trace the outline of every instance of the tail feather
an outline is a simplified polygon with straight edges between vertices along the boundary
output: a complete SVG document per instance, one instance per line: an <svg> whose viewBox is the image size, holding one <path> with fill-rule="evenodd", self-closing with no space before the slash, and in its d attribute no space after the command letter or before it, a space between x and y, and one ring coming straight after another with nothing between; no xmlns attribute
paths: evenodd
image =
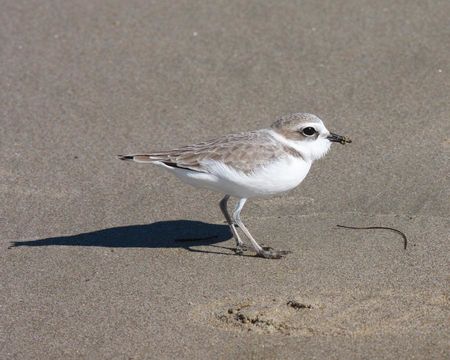
<svg viewBox="0 0 450 360"><path fill-rule="evenodd" d="M151 163L163 166L167 168L176 168L188 170L198 172L206 172L197 164L191 164L187 163L179 162L175 159L170 158L167 154L161 153L154 153L150 154L140 154L118 155L119 160L133 161L139 163Z"/></svg>
<svg viewBox="0 0 450 360"><path fill-rule="evenodd" d="M118 157L120 160L124 160L128 161L130 160L141 163L151 163L155 161L155 159L152 159L151 155L140 154L137 154L133 155L118 155Z"/></svg>

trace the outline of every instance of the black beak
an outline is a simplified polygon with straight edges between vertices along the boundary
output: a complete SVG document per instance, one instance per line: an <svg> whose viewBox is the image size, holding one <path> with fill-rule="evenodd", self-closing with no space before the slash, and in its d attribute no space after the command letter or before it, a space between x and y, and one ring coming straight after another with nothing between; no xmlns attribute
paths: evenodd
<svg viewBox="0 0 450 360"><path fill-rule="evenodd" d="M347 143L351 143L353 141L347 137L335 134L336 133L330 133L330 134L327 138L328 140L332 142L336 142L340 143L344 145Z"/></svg>

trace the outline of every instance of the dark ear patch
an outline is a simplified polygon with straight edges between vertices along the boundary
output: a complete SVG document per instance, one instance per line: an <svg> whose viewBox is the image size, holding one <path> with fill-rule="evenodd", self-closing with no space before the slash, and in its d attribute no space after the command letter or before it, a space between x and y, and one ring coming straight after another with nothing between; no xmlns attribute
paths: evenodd
<svg viewBox="0 0 450 360"><path fill-rule="evenodd" d="M302 133L301 130L289 129L277 129L277 132L285 137L286 139L291 140L302 140L306 138Z"/></svg>

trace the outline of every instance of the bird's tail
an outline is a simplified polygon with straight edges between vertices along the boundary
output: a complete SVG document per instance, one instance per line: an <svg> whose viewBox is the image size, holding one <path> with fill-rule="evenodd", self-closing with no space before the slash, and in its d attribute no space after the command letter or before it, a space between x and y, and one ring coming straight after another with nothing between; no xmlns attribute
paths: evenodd
<svg viewBox="0 0 450 360"><path fill-rule="evenodd" d="M120 160L124 160L129 161L131 160L135 162L142 163L152 163L158 160L153 157L152 155L146 154L131 154L127 155L118 155L118 157Z"/></svg>

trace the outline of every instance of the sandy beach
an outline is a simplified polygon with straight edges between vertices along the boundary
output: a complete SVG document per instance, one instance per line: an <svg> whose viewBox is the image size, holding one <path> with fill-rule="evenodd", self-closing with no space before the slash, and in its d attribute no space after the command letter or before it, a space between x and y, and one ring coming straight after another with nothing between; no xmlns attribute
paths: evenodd
<svg viewBox="0 0 450 360"><path fill-rule="evenodd" d="M448 1L209 1L34 1L3 1L0 16L0 126L0 358L11 359L450 359L450 189L449 166L450 140L450 34ZM293 252L281 260L257 259L251 251L240 257L233 252L234 242L219 209L220 194L188 187L157 166L120 162L115 155L172 148L230 133L268 127L279 115L305 111L319 115L331 131L351 137L354 143L344 146L335 143L327 156L314 164L305 181L296 190L273 198L249 200L241 216L259 243ZM390 230L354 230L339 228L335 225L381 226L399 229L409 238L406 251L400 235Z"/></svg>

